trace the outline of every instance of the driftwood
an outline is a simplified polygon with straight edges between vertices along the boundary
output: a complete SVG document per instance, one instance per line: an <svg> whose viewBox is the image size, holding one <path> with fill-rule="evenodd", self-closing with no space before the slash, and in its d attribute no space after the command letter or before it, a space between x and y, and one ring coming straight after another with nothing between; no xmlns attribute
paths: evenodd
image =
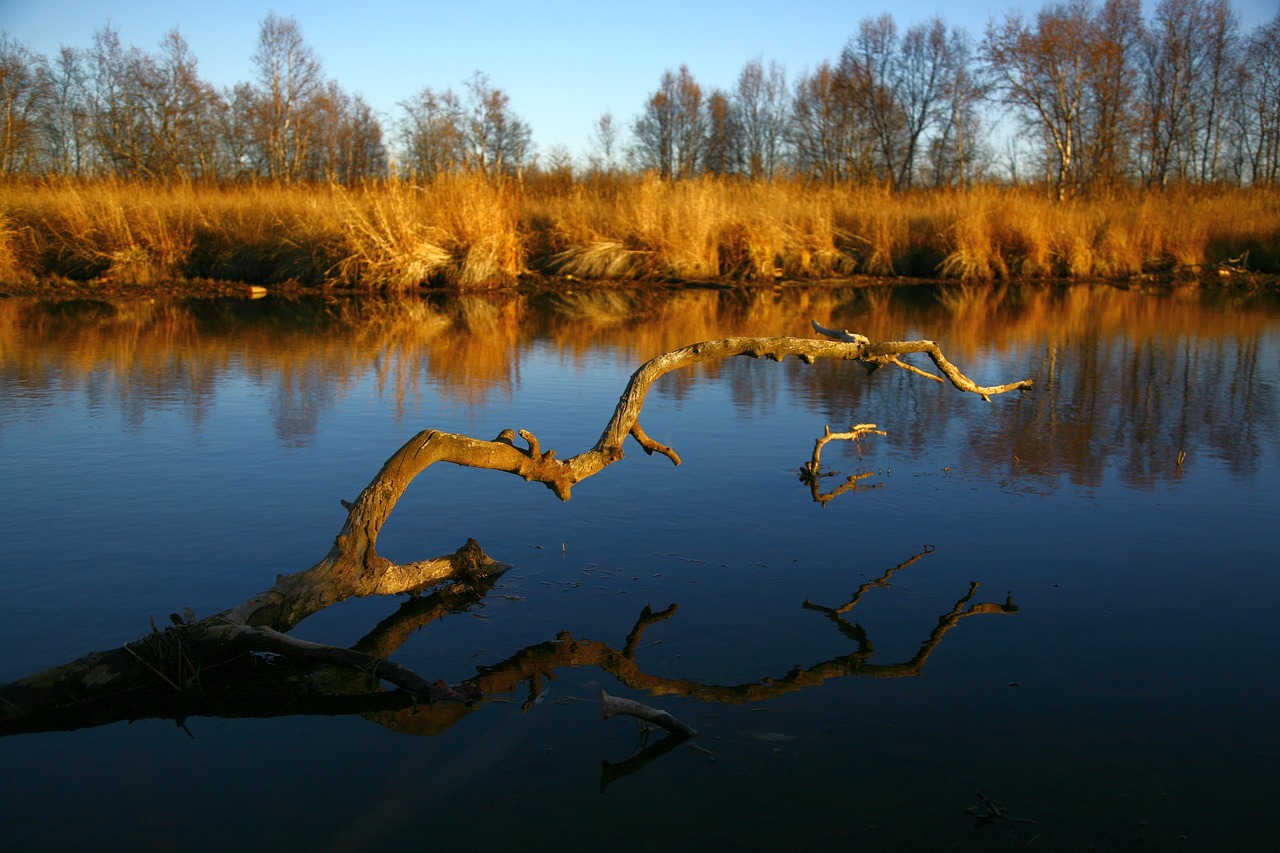
<svg viewBox="0 0 1280 853"><path fill-rule="evenodd" d="M674 734L685 738L696 736L696 730L681 721L666 711L653 708L636 701L612 696L601 689L601 702L604 719L608 719L617 715L631 716L637 719L652 723Z"/></svg>
<svg viewBox="0 0 1280 853"><path fill-rule="evenodd" d="M815 446L810 459L799 470L800 480L810 486L812 496L814 501L824 506L830 501L842 494L860 488L878 488L880 484L862 485L861 481L872 476L874 472L868 471L848 476L843 484L827 492L822 492L820 488L822 477L833 475L835 472L822 472L821 467L821 451L828 442L835 440L852 440L858 448L861 457L861 439L868 435L887 435L884 431L877 429L875 424L858 424L850 427L849 431L841 433L833 433L828 426L824 428L824 434L815 440Z"/></svg>
<svg viewBox="0 0 1280 853"><path fill-rule="evenodd" d="M361 712L381 713L419 704L446 703L463 707L483 694L474 684L451 685L430 681L386 659L387 648L398 644L373 639L364 647L345 649L297 639L286 634L306 617L352 596L407 594L414 597L434 587L453 585L460 593L487 585L506 568L471 541L450 555L399 565L376 553L377 536L410 482L432 464L446 462L469 467L506 471L543 484L564 501L574 485L620 459L628 436L649 454L658 453L680 465L678 453L647 436L638 420L649 386L668 373L704 361L743 356L781 361L791 355L810 365L820 359L856 360L871 370L890 364L941 382L945 380L901 361L901 356L924 352L957 389L984 397L1032 387L1031 379L990 387L979 386L952 365L933 341L871 342L863 336L813 325L825 340L784 337L734 337L694 344L650 359L633 374L600 437L590 449L561 460L529 432L518 431L525 446L516 446L516 432L507 429L490 441L428 429L417 434L390 457L353 503L342 502L349 514L326 557L307 570L279 577L271 588L226 611L201 619L173 617L174 625L115 650L95 653L0 687L0 734L88 724L93 720L139 716L131 700L146 692L176 718L220 707L210 688L222 673L235 685L269 664L275 674L283 663L309 673L338 669L359 682L362 690L316 691L317 706L325 707L334 694L353 693L364 697ZM383 681L399 689L389 694L379 686Z"/></svg>

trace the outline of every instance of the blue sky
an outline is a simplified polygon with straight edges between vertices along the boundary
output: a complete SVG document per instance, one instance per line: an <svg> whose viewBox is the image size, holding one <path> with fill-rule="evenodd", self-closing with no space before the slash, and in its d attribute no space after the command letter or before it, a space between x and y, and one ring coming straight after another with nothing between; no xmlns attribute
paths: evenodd
<svg viewBox="0 0 1280 853"><path fill-rule="evenodd" d="M989 18L1020 8L1032 12L1044 5L1040 0L942 4L934 0L788 0L719 2L653 0L634 4L547 0L540 2L402 0L361 2L225 0L0 0L0 29L39 53L52 56L62 46L89 48L94 33L110 22L125 44L155 52L165 32L177 26L199 61L201 77L219 88L252 79L251 61L261 20L270 12L295 19L328 75L349 92L358 92L388 120L398 115L397 104L426 86L462 92L464 81L479 69L511 97L512 109L531 126L540 153L559 143L577 154L587 149L595 121L608 110L619 126L628 126L665 71L685 64L704 87L731 88L746 61L756 57L781 63L791 80L827 59L833 60L862 19L890 12L901 30L937 15L979 38ZM1246 32L1275 15L1278 0L1231 0Z"/></svg>

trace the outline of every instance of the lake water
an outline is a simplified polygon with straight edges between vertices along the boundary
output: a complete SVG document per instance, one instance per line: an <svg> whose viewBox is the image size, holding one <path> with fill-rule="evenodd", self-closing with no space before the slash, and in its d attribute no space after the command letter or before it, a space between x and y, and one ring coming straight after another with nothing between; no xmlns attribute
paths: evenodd
<svg viewBox="0 0 1280 853"><path fill-rule="evenodd" d="M401 443L425 427L491 438L504 428L527 429L562 458L592 446L632 371L650 356L697 341L744 334L813 336L810 319L882 340L928 337L980 384L1034 378L1034 392L981 399L889 367L868 376L858 364L731 360L668 376L654 386L641 418L645 431L683 456L681 467L638 450L575 488L570 502L510 475L439 465L422 474L398 506L378 548L403 562L449 553L470 537L511 567L481 602L411 631L389 656L432 680L477 680L489 693L472 711L147 719L0 739L0 847L7 849L309 849L734 850L1271 849L1280 833L1280 657L1273 647L1280 590L1275 530L1280 499L1280 302L1274 295L1098 286L978 288L922 286L440 297L432 301L0 301L0 682L137 639L188 606L200 617L233 605L325 555L353 498ZM297 637L353 645L406 601L348 600L301 623ZM667 710L699 731L674 749L627 717L601 718L600 690ZM796 475L823 433L869 421L888 434L824 447L825 476L812 488ZM628 639L646 606L665 613ZM860 472L858 487L819 501Z"/></svg>

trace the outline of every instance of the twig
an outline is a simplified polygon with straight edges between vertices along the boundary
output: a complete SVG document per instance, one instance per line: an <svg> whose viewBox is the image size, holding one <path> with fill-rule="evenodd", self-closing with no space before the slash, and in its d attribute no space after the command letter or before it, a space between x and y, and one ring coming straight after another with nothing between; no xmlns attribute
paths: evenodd
<svg viewBox="0 0 1280 853"><path fill-rule="evenodd" d="M979 823L985 823L1003 821L1022 823L1035 824L1036 820L1013 817L1006 814L1003 808L1003 804L988 797L980 791L975 791L987 806L987 814L978 815L976 807L968 809L969 813L977 815Z"/></svg>
<svg viewBox="0 0 1280 853"><path fill-rule="evenodd" d="M667 712L652 708L635 701L611 696L601 689L601 700L604 718L607 719L618 714L630 716L653 723L677 735L688 738L697 735L696 731Z"/></svg>

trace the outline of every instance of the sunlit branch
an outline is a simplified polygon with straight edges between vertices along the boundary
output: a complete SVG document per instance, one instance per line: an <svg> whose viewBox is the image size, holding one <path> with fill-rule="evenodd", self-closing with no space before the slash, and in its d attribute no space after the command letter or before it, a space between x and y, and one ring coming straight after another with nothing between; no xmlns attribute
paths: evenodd
<svg viewBox="0 0 1280 853"><path fill-rule="evenodd" d="M816 320L811 322L815 330L822 335L860 347L861 351L855 358L867 365L870 372L886 364L892 364L913 373L941 382L941 378L901 361L898 356L905 354L926 353L949 381L960 391L975 393L989 402L991 396L1016 390L1025 391L1033 387L1033 380L1025 379L1015 382L992 386L981 386L965 375L946 358L937 344L930 340L896 341L872 343L865 336L842 330L828 329L818 324Z"/></svg>

